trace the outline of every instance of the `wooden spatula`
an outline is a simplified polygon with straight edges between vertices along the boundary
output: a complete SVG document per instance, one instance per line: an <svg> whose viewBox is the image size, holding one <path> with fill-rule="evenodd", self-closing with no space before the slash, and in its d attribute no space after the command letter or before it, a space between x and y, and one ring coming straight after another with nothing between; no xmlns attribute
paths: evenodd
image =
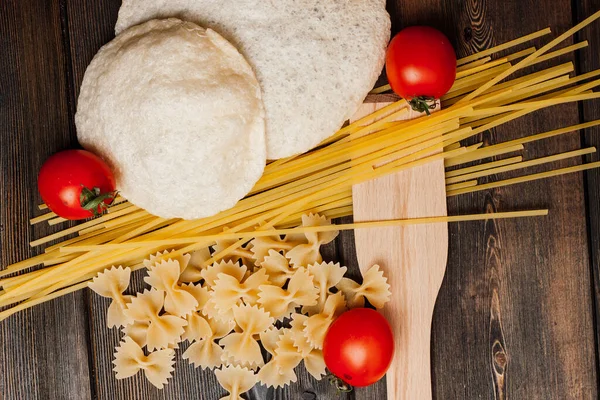
<svg viewBox="0 0 600 400"><path fill-rule="evenodd" d="M382 311L391 324L395 337L395 356L386 376L388 400L415 400L432 398L430 362L430 344L432 316L437 295L446 269L448 246L447 223L434 224L356 230L355 237L358 262L363 273L376 263L382 268L391 286L392 298ZM444 164L441 160L359 184L353 187L354 222L447 215ZM353 118L354 121L390 103L365 103ZM421 115L412 111L405 115L407 120Z"/></svg>

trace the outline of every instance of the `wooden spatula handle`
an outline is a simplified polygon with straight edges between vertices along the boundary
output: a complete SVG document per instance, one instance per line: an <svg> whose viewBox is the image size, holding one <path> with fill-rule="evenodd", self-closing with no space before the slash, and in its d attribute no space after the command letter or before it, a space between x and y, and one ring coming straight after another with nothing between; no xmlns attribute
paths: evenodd
<svg viewBox="0 0 600 400"><path fill-rule="evenodd" d="M391 287L392 298L383 311L391 325L395 339L395 354L390 369L386 375L388 400L426 400L432 398L430 363L431 322L436 299L444 275L447 261L448 235L446 223L356 230L355 237L359 265L363 273L376 263L381 267ZM444 163L440 160L389 175L353 186L353 205L355 221L366 221L405 218L411 218L446 215L446 201ZM381 106L365 104L361 111L363 115Z"/></svg>
<svg viewBox="0 0 600 400"><path fill-rule="evenodd" d="M447 224L432 224L359 230L355 231L359 264L363 273L374 264L380 265L391 287L392 298L382 311L390 323L395 336L395 355L387 375L388 400L410 400L431 399L430 346L432 317L436 299L445 271L448 243ZM427 177L438 179L441 170L443 180L443 164L438 165L434 163L414 168L358 185L353 190L355 219L364 220L403 218L438 215L446 215L445 186L433 189L427 185Z"/></svg>
<svg viewBox="0 0 600 400"><path fill-rule="evenodd" d="M407 310L411 315L401 319L407 323L395 338L397 351L394 362L386 376L388 400L407 399L432 399L432 393L430 359L430 343L431 319L412 324L408 321L424 317L420 312L414 313L415 308L410 306L411 310Z"/></svg>

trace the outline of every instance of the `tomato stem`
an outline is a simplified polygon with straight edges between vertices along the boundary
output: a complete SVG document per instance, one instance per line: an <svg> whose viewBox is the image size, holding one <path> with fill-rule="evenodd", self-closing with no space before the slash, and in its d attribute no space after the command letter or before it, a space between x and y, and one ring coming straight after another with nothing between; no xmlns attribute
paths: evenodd
<svg viewBox="0 0 600 400"><path fill-rule="evenodd" d="M330 384L334 385L338 393L338 394L343 393L348 393L353 391L353 386L352 386L341 379L332 374L328 374L330 375L327 375L327 379L329 380Z"/></svg>
<svg viewBox="0 0 600 400"><path fill-rule="evenodd" d="M106 193L101 193L101 190L97 187L90 189L82 185L82 190L80 196L80 204L83 209L91 211L94 216L98 216L104 213L108 207L104 200L111 200L110 203L116 198L118 192L114 191Z"/></svg>
<svg viewBox="0 0 600 400"><path fill-rule="evenodd" d="M432 114L429 112L437 107L436 99L434 97L422 96L417 96L412 99L408 102L413 110L420 112L425 112L428 116Z"/></svg>

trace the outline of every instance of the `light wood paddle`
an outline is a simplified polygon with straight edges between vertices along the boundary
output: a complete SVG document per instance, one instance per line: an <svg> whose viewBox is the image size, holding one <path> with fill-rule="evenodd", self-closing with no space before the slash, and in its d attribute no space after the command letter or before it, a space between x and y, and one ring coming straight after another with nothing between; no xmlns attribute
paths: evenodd
<svg viewBox="0 0 600 400"><path fill-rule="evenodd" d="M430 358L431 323L435 302L445 273L448 249L447 223L434 224L370 229L360 229L355 231L356 250L361 272L366 272L373 264L378 264L388 278L392 293L391 300L384 308L383 313L391 324L395 339L395 354L387 376L387 395L389 400L416 400L432 398ZM441 160L352 186L354 222L447 215L445 184L444 161ZM356 120L386 106L390 102L364 103L352 120ZM403 119L411 119L421 115L411 110Z"/></svg>

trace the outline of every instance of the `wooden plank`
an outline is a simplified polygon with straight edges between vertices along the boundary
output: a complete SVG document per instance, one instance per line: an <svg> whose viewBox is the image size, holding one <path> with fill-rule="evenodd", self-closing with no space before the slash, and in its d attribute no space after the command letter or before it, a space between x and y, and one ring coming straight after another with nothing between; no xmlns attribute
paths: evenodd
<svg viewBox="0 0 600 400"><path fill-rule="evenodd" d="M28 217L39 214L37 204L41 203L36 184L37 173L43 161L52 153L76 144L73 133L69 128L68 100L65 95L67 73L61 29L60 1L33 0L29 1L8 0L3 2L0 11L0 87L0 140L0 191L4 194L0 198L0 268L35 254L28 246L29 240L57 231L43 224L30 228ZM91 399L89 379L86 334L86 316L83 296L80 292L18 314L0 324L0 397L4 399Z"/></svg>
<svg viewBox="0 0 600 400"><path fill-rule="evenodd" d="M176 367L173 377L163 390L158 390L148 382L141 373L132 378L118 381L114 375L112 362L115 349L118 345L121 334L115 329L107 330L105 317L109 302L93 293L85 292L89 297L90 334L93 377L97 398L111 400L141 398L149 399L218 398L226 393L219 386L213 373L196 369L185 360L181 360L181 353L187 348L187 344L182 344L182 350L177 352ZM94 2L82 0L66 0L67 25L70 48L70 67L72 71L71 95L73 111L86 68L99 48L114 38L114 27L121 1L117 0ZM140 271L133 278L129 293L134 294L144 287L142 277L144 272Z"/></svg>
<svg viewBox="0 0 600 400"><path fill-rule="evenodd" d="M588 221L588 230L590 245L590 266L593 282L595 314L596 347L597 355L597 375L600 370L600 350L598 346L600 342L600 200L600 171L594 170L585 174ZM600 24L593 24L580 33L576 40L589 40L593 48L579 53L577 69L580 74L600 68L600 59L598 55L600 44ZM600 9L600 0L584 0L574 3L576 7L576 18L580 20ZM580 109L583 121L589 121L600 118L600 100L585 103ZM600 146L600 127L594 127L583 131L583 140L585 144ZM590 162L599 160L598 154L587 156L586 161Z"/></svg>
<svg viewBox="0 0 600 400"><path fill-rule="evenodd" d="M221 389L212 371L197 369L180 357L189 344L183 344L177 355L174 374L163 390L156 389L140 373L131 379L117 380L114 375L112 362L114 350L118 345L120 335L116 329L108 330L106 326L105 317L109 302L98 296L91 294L89 306L92 361L97 398L110 400L139 398L152 399L184 399L188 398L215 399L225 395L225 391ZM91 2L83 0L68 0L66 9L68 17L68 28L73 76L72 91L72 104L76 104L76 99L87 66L99 48L114 37L114 27L117 17L117 13L121 2L117 0L98 2ZM139 271L134 276L129 292L133 294L144 287L142 278L143 272ZM264 398L265 389L258 386L251 393L252 398Z"/></svg>
<svg viewBox="0 0 600 400"><path fill-rule="evenodd" d="M433 353L434 393L437 398L487 398L504 393L516 398L594 398L596 393L591 308L588 294L591 286L585 242L581 177L573 176L516 188L505 188L451 200L451 213L550 205L558 205L549 220L460 224L452 227L449 269L434 320ZM3 173L0 189L15 195L2 200L2 265L29 255L25 245L30 233L26 223L27 213L17 210L32 210L39 200L35 193L35 172L45 157L54 149L74 145L67 116L74 111L74 101L85 67L99 46L111 38L118 2L65 2L72 61L70 98L65 99L64 63L50 64L48 53L60 48L60 19L54 3L14 1L2 7L0 30L8 40L0 42L2 70L9 72L0 76L3 93L19 93L2 100L0 118L11 140L22 130L31 136L43 131L38 143L20 142L11 147L0 146L0 161ZM57 337L66 328L75 344L85 320L79 319L80 294L20 314L1 325L2 344L8 344L9 351L0 356L0 392L6 398L91 398L91 390L76 378L87 374L87 359L59 344ZM390 2L396 29L402 24L429 23L442 27L451 37L457 32L464 33L458 47L460 54L500 42L551 24L558 31L570 25L570 2L561 0L543 7L532 1L493 4L469 2L430 2ZM211 373L200 373L180 361L175 377L163 392L152 389L142 379L116 381L110 370L112 353L118 337L103 326L106 303L92 295L90 311L97 313L90 322L94 377L97 398L129 398L143 396L150 398L216 398L220 392ZM555 109L483 136L489 143L512 138L520 132L538 131L578 121L572 106ZM299 383L284 391L252 390L251 398L333 398L325 382L316 384L299 372ZM527 151L529 157L570 150L578 146L577 134L564 139L550 140ZM343 233L338 243L338 259L358 273L350 233ZM384 398L385 386L382 382L370 388L357 390L350 398ZM52 82L36 85L35 76L53 76ZM41 321L53 327L44 332ZM32 148L30 155L23 155L26 148ZM73 370L73 364L86 370Z"/></svg>
<svg viewBox="0 0 600 400"><path fill-rule="evenodd" d="M449 201L449 214L514 210L542 206L551 206L551 217L538 220L505 221L481 223L460 223L450 227L450 255L446 277L437 303L432 340L434 398L529 398L534 399L595 398L596 382L589 274L585 228L585 213L581 175L573 175L535 183L463 196ZM491 2L462 1L458 2L398 2L404 22L410 24L409 14L420 23L439 23L439 9L445 18L440 26L445 32L458 33L456 46L460 57L548 26L558 33L571 26L570 1L539 2L527 1ZM494 143L578 122L577 106L566 105L541 112L486 133L476 140ZM526 147L525 157L532 158L574 149L580 146L578 135L573 134ZM436 10L430 19L422 17L431 9ZM573 165L573 160L557 163L562 166Z"/></svg>

